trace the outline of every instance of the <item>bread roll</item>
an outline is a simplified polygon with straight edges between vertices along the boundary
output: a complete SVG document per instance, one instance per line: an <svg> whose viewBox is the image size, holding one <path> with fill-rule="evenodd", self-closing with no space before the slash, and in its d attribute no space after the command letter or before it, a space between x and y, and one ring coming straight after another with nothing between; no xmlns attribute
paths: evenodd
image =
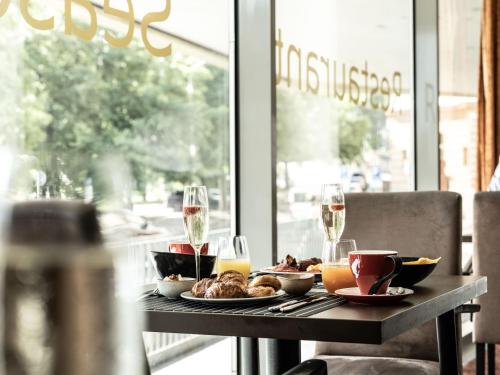
<svg viewBox="0 0 500 375"><path fill-rule="evenodd" d="M241 298L246 296L245 289L238 283L234 283L228 282L230 283L215 282L208 288L205 294L205 298Z"/></svg>
<svg viewBox="0 0 500 375"><path fill-rule="evenodd" d="M270 296L275 294L275 289L269 286L256 286L258 287L253 287L249 288L246 290L248 297L257 297Z"/></svg>
<svg viewBox="0 0 500 375"><path fill-rule="evenodd" d="M276 291L280 290L281 288L281 284L279 280L276 277L268 275L260 275L262 276L258 276L249 284L249 288L251 288L261 286L271 287Z"/></svg>
<svg viewBox="0 0 500 375"><path fill-rule="evenodd" d="M195 283L191 290L192 295L195 297L202 298L204 297L207 290L215 281L214 279L209 278L205 278Z"/></svg>

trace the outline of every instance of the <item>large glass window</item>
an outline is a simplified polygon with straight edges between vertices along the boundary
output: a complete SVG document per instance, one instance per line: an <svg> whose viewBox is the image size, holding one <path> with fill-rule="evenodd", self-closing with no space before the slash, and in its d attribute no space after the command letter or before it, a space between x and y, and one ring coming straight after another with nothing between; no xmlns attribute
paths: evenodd
<svg viewBox="0 0 500 375"><path fill-rule="evenodd" d="M325 0L312 2L303 0L277 0L276 6L277 142L278 234L278 258L288 253L301 257L321 254L322 233L318 225L319 211L318 198L322 183L341 182L347 192L372 192L414 190L414 179L412 105L412 2L397 0Z"/></svg>
<svg viewBox="0 0 500 375"><path fill-rule="evenodd" d="M463 233L472 234L473 206L473 196L475 191L477 148L477 103L478 69L480 46L480 28L481 0L439 0L439 34L440 86L439 106L440 164L440 179L441 189L459 192L463 198Z"/></svg>
<svg viewBox="0 0 500 375"><path fill-rule="evenodd" d="M23 198L36 199L59 198L91 201L101 206L104 227L111 232L127 232L126 246L136 267L137 283L152 283L155 274L147 256L150 249L166 249L169 242L184 239L181 210L183 185L192 183L208 186L211 219L210 240L230 231L229 136L229 80L230 0L135 1L67 1L51 0L25 2L25 9L16 1L0 1L1 6L10 3L5 14L0 14L0 84L3 90L0 96L0 144L14 145L18 151L20 162L29 176ZM179 354L208 343L188 335L161 335L145 338L152 364L179 359ZM105 180L119 185L121 210L117 215L103 199L108 193ZM103 179L102 172L109 174Z"/></svg>

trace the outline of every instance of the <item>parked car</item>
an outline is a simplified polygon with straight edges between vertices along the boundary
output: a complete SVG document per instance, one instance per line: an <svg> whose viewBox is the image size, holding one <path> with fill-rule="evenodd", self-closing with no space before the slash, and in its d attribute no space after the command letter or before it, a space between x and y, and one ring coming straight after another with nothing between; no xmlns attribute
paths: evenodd
<svg viewBox="0 0 500 375"><path fill-rule="evenodd" d="M170 195L167 201L167 207L171 208L175 211L182 211L183 199L183 191L175 191L170 194Z"/></svg>
<svg viewBox="0 0 500 375"><path fill-rule="evenodd" d="M351 177L349 185L349 191L354 192L365 192L368 190L369 186L366 179L365 175L361 172L356 172L351 175Z"/></svg>

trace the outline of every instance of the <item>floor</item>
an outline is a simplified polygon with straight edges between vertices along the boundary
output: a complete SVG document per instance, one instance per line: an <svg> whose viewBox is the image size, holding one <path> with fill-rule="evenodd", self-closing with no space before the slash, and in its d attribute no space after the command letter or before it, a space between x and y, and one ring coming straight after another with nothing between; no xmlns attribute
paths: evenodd
<svg viewBox="0 0 500 375"><path fill-rule="evenodd" d="M232 351L230 338L206 348L192 356L183 359L157 371L152 375L166 375L189 374L197 374L201 369L204 375L232 375L232 370L231 359ZM302 359L310 358L313 354L314 346L314 342L302 342ZM475 375L476 362L475 359L464 366L464 370L463 375ZM500 372L500 345L496 347L496 372Z"/></svg>
<svg viewBox="0 0 500 375"><path fill-rule="evenodd" d="M201 373L204 375L233 375L231 360L232 352L231 339L225 339L200 351L193 355L180 360L153 373L153 375L175 375L196 374ZM303 341L301 346L302 348L302 361L312 357L314 353L314 342L310 341Z"/></svg>
<svg viewBox="0 0 500 375"><path fill-rule="evenodd" d="M476 371L476 363L475 359L474 359L465 366L464 367L463 375L474 375L476 374L475 369ZM499 373L500 369L500 345L496 347L496 360L495 367L496 373ZM487 365L485 362L485 368L487 372Z"/></svg>
<svg viewBox="0 0 500 375"><path fill-rule="evenodd" d="M153 373L153 375L189 375L193 374L214 375L232 375L231 360L232 354L231 341L232 340L226 339L204 349L191 356L187 357L176 362Z"/></svg>

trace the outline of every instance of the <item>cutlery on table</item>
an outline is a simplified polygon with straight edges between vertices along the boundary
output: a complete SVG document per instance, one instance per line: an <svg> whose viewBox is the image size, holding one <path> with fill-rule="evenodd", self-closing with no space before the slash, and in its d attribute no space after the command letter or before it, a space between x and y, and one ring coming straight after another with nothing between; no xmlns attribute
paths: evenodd
<svg viewBox="0 0 500 375"><path fill-rule="evenodd" d="M319 302L327 299L329 297L327 296L322 296L317 298L316 298L309 301L302 301L298 303L294 304L284 307L280 308L279 312L287 312L292 311L296 309L301 307Z"/></svg>
<svg viewBox="0 0 500 375"><path fill-rule="evenodd" d="M272 306L268 308L268 311L273 312L277 312L286 307L300 303L309 302L313 301L322 297L322 296L317 295L315 296L311 296L304 299L296 299L283 303L279 305Z"/></svg>

